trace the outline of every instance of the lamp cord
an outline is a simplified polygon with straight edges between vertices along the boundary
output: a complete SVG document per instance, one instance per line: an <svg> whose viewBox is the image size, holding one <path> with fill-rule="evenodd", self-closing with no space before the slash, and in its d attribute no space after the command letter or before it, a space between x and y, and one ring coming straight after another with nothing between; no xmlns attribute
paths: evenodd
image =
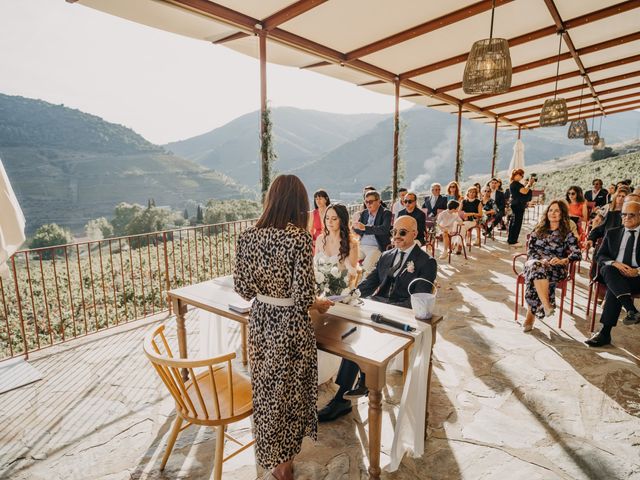
<svg viewBox="0 0 640 480"><path fill-rule="evenodd" d="M495 8L495 0L492 0L492 11L491 16L490 33L489 44L491 44L492 37L493 31L494 22Z"/></svg>
<svg viewBox="0 0 640 480"><path fill-rule="evenodd" d="M562 31L558 32L560 38L559 41L558 55L557 64L556 79L555 83L554 96L554 100L556 99L557 93L558 80L559 72L559 67L561 50L562 42Z"/></svg>
<svg viewBox="0 0 640 480"><path fill-rule="evenodd" d="M581 115L581 107L583 98L583 93L585 82L584 76L583 75L583 80L581 89L580 98L579 108L578 119L580 119Z"/></svg>

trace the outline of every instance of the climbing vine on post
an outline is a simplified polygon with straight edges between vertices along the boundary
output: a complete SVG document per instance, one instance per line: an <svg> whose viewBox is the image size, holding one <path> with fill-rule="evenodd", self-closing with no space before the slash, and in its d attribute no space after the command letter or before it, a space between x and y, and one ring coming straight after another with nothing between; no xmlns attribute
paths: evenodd
<svg viewBox="0 0 640 480"><path fill-rule="evenodd" d="M262 174L261 183L261 193L263 201L271 183L272 169L273 164L277 158L277 155L274 148L273 139L271 115L271 109L267 106L262 115L261 149Z"/></svg>

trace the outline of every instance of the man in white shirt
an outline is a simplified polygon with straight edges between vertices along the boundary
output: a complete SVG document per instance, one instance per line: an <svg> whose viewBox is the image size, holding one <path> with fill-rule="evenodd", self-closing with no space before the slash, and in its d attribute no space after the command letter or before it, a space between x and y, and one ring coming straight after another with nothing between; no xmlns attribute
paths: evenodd
<svg viewBox="0 0 640 480"><path fill-rule="evenodd" d="M624 203L621 214L623 226L609 229L606 233L601 247L598 252L597 259L599 266L599 273L598 280L606 285L607 291L600 321L602 329L585 342L589 346L600 347L611 343L611 330L616 324L622 308L627 312L623 322L626 326L640 323L640 313L634 305L632 295L640 293L640 202L633 200Z"/></svg>
<svg viewBox="0 0 640 480"><path fill-rule="evenodd" d="M399 200L394 203L392 209L392 213L395 219L396 218L397 218L399 212L405 208L404 205L404 200L408 190L408 189L403 187L398 190L399 198Z"/></svg>

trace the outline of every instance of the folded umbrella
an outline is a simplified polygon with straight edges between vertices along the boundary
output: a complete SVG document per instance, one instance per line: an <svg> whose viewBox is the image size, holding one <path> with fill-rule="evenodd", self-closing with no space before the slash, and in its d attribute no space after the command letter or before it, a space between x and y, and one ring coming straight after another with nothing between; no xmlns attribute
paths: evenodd
<svg viewBox="0 0 640 480"><path fill-rule="evenodd" d="M7 262L25 241L25 219L0 158L0 262L0 275L6 275L8 272Z"/></svg>

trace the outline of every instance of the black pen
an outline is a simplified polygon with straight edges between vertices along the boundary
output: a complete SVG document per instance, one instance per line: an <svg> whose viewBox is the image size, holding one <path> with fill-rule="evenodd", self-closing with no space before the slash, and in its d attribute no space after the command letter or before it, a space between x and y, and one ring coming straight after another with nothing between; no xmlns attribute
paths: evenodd
<svg viewBox="0 0 640 480"><path fill-rule="evenodd" d="M341 335L341 339L343 339L343 340L350 335L356 332L357 330L357 326L355 326L353 327L345 333Z"/></svg>

